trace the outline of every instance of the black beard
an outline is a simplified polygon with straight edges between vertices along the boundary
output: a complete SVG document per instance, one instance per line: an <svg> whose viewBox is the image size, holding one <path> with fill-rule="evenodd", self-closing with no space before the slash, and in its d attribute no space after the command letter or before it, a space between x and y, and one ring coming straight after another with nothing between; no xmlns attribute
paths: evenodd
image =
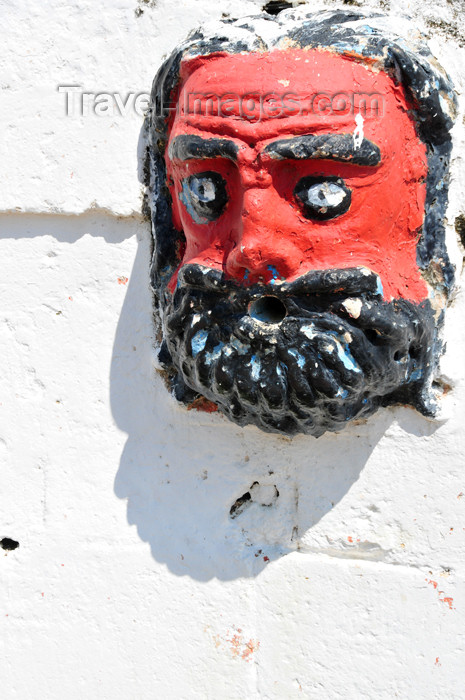
<svg viewBox="0 0 465 700"><path fill-rule="evenodd" d="M428 301L418 304L401 299L386 303L380 296L378 276L363 268L311 271L292 283L258 284L247 288L225 278L221 272L197 265L185 265L179 272L177 287L173 295L165 290L163 304L164 343L159 357L171 373L177 398L189 403L199 394L216 403L219 409L239 425L254 424L263 430L291 435L303 433L319 436L328 431L338 431L351 420L366 417L382 405L407 402L427 414L425 388L431 375L435 327L432 308Z"/></svg>

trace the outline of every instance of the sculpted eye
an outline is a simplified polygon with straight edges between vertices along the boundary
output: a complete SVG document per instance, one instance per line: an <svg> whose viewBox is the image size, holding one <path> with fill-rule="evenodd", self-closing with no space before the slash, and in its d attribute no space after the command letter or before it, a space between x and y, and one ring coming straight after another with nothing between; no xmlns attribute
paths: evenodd
<svg viewBox="0 0 465 700"><path fill-rule="evenodd" d="M351 201L351 192L340 178L320 176L318 177L309 176L301 179L297 184L294 190L294 194L302 207L304 215L309 219L324 220L332 219L341 215L348 211Z"/></svg>
<svg viewBox="0 0 465 700"><path fill-rule="evenodd" d="M182 180L182 191L180 194L180 198L193 220L200 225L217 219L222 213L228 200L225 181L217 172L202 172L191 176Z"/></svg>

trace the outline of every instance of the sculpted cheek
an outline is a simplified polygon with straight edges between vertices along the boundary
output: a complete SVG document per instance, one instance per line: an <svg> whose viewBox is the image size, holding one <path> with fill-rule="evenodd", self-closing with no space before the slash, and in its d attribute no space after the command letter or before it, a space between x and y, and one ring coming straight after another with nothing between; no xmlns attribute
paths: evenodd
<svg viewBox="0 0 465 700"><path fill-rule="evenodd" d="M173 204L173 225L179 230L183 231L186 241L182 264L193 261L221 269L226 251L231 248L237 225L237 216L241 206L237 172L235 166L223 160L215 159L202 159L185 163L170 163L168 169L171 195Z"/></svg>

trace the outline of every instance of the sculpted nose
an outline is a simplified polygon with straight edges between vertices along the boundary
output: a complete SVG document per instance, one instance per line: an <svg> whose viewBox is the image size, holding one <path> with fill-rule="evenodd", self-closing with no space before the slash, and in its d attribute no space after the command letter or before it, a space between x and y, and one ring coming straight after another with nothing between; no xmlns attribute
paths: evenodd
<svg viewBox="0 0 465 700"><path fill-rule="evenodd" d="M226 274L240 281L255 282L287 277L290 271L283 248L278 243L279 233L276 229L276 225L271 214L272 203L269 190L260 188L250 188L244 194L240 225L238 229L238 235L233 248L226 259L225 268Z"/></svg>

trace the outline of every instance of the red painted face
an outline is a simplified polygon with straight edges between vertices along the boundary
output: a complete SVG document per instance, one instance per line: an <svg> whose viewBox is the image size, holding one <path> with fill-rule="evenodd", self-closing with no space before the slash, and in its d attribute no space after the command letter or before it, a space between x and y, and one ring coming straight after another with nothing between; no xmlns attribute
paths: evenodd
<svg viewBox="0 0 465 700"><path fill-rule="evenodd" d="M181 264L194 263L225 271L226 275L246 284L284 279L291 281L309 270L364 266L380 275L386 300L399 297L418 302L429 295L416 262L416 243L423 220L427 166L425 145L418 139L403 90L385 73L358 61L325 51L292 49L267 53L206 56L183 64L178 113L172 122L166 160L175 227L185 232L186 246Z"/></svg>

